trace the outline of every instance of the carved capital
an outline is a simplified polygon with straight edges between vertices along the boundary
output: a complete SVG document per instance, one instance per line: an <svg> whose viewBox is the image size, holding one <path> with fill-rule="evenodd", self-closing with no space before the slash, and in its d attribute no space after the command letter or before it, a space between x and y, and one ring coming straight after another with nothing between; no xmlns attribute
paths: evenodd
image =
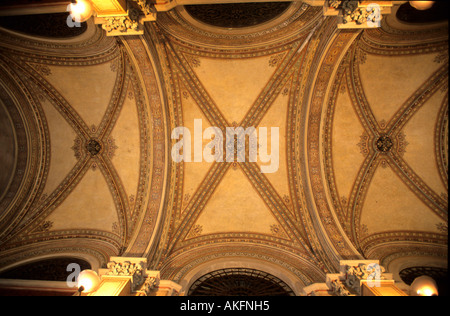
<svg viewBox="0 0 450 316"><path fill-rule="evenodd" d="M378 282L382 280L386 280L385 276L382 275L386 271L384 267L381 266L377 263L371 263L367 264L365 263L361 263L357 265L346 265L346 285L352 289L354 289L359 295L361 292L361 281Z"/></svg>
<svg viewBox="0 0 450 316"><path fill-rule="evenodd" d="M372 28L381 26L380 22L383 16L391 13L391 8L393 5L393 1L377 1L375 0L370 2L354 0L325 0L324 12L325 16L337 16L339 21L338 28Z"/></svg>
<svg viewBox="0 0 450 316"><path fill-rule="evenodd" d="M158 288L160 281L160 277L159 272L153 271L149 271L148 274L149 274L144 283L144 284L138 292L137 290L137 295L140 296L150 296L152 292L155 292Z"/></svg>
<svg viewBox="0 0 450 316"><path fill-rule="evenodd" d="M123 260L123 261L118 258L116 258L120 260L114 260L114 259L107 264L107 271L104 275L110 276L127 277L131 277L132 290L133 292L137 291L144 281L146 273L146 261L139 261Z"/></svg>
<svg viewBox="0 0 450 316"><path fill-rule="evenodd" d="M336 279L330 282L330 284L331 290L334 295L339 296L351 296L351 294L349 290L346 287L343 282L338 279Z"/></svg>
<svg viewBox="0 0 450 316"><path fill-rule="evenodd" d="M103 29L105 30L108 36L137 35L144 35L144 22L151 21L156 21L156 10L153 4L148 0L129 0L127 12L125 15L104 15L95 18L95 24L101 24Z"/></svg>
<svg viewBox="0 0 450 316"><path fill-rule="evenodd" d="M131 0L136 3L141 11L145 16L154 15L156 14L156 10L153 4L148 0Z"/></svg>

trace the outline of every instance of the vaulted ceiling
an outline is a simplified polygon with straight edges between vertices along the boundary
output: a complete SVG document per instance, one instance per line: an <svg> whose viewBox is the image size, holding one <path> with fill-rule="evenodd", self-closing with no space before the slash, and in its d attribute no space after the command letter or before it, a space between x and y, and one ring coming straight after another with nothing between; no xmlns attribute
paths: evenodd
<svg viewBox="0 0 450 316"><path fill-rule="evenodd" d="M0 142L2 146L0 188L0 272L25 262L56 256L83 258L96 268L105 264L111 256L148 257L151 269L160 270L164 278L184 283L198 271L208 273L216 268L265 266L267 273L290 275L296 289L324 280L325 274L336 270L340 259L379 259L386 266L399 269L417 266L443 265L447 260L448 214L448 22L408 24L397 19L395 11L383 20L381 29L337 30L335 17L323 17L322 8L295 1L266 20L275 10L262 10L251 25L224 27L228 18L208 10L191 12L182 6L158 15L157 22L147 24L144 36L108 37L90 21L84 34L62 39L29 36L0 28ZM279 127L279 169L273 173L260 172L266 162L173 162L171 131L181 125L193 132L195 119L201 119L203 129L216 126L223 131L228 127ZM203 138L203 148L211 141Z"/></svg>

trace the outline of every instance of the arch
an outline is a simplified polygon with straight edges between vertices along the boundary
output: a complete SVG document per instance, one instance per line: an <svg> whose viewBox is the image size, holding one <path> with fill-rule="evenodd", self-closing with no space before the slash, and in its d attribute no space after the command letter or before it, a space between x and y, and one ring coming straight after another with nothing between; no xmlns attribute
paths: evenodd
<svg viewBox="0 0 450 316"><path fill-rule="evenodd" d="M73 258L85 262L92 270L96 271L106 265L110 257L117 255L117 249L113 249L108 241L95 241L84 239L80 239L75 242L70 240L58 240L38 242L12 249L2 251L0 255L0 275L9 270L37 262L59 258Z"/></svg>
<svg viewBox="0 0 450 316"><path fill-rule="evenodd" d="M202 276L191 285L188 292L187 296L295 296L295 294L287 284L278 278L268 273L259 270L242 268L229 268L214 271Z"/></svg>
<svg viewBox="0 0 450 316"><path fill-rule="evenodd" d="M276 18L280 15L284 13L291 3L285 2L268 2L264 3L235 3L196 5L187 5L183 8L193 17L203 23L217 27L230 28L239 28L250 27L268 22Z"/></svg>
<svg viewBox="0 0 450 316"><path fill-rule="evenodd" d="M280 280L288 286L294 292L296 296L300 295L302 288L306 286L294 273L280 266L257 259L241 257L242 258L235 258L232 260L225 258L209 261L203 264L197 266L190 271L183 278L179 283L182 287L182 291L186 291L188 295L188 290L192 287L194 283L202 277L215 271L231 269L244 269L261 271L270 275Z"/></svg>
<svg viewBox="0 0 450 316"><path fill-rule="evenodd" d="M231 245L222 244L211 246L205 246L187 250L180 250L175 253L166 260L164 265L160 269L162 278L172 280L182 286L182 291L187 292L194 282L204 275L217 270L226 269L251 269L260 271L272 275L287 284L296 295L300 295L303 288L313 283L322 282L325 278L325 274L318 265L300 254L293 254L283 250L259 245L252 245L240 243L234 243Z"/></svg>

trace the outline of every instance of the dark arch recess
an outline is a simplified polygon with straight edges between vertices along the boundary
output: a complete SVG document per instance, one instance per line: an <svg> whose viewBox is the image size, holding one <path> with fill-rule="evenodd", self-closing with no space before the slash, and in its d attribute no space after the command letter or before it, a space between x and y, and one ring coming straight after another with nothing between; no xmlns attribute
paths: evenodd
<svg viewBox="0 0 450 316"><path fill-rule="evenodd" d="M431 8L427 10L418 10L411 6L409 2L401 5L397 11L396 15L398 20L408 23L414 24L429 23L433 23L448 20L449 1L436 1Z"/></svg>
<svg viewBox="0 0 450 316"><path fill-rule="evenodd" d="M12 268L0 274L0 279L14 279L29 280L52 281L66 281L69 274L74 270L67 271L68 265L72 263L78 264L80 267L80 271L91 269L91 265L87 262L81 259L63 257L65 258L55 258L42 260L29 263Z"/></svg>
<svg viewBox="0 0 450 316"><path fill-rule="evenodd" d="M265 2L261 3L233 3L205 5L186 5L185 8L188 13L194 18L199 21L213 26L227 28L240 28L256 26L274 19L284 13L291 4L291 2Z"/></svg>
<svg viewBox="0 0 450 316"><path fill-rule="evenodd" d="M188 296L295 296L295 294L289 286L279 279L267 273L258 270L239 268L233 268L214 271L203 276L193 283L188 292Z"/></svg>
<svg viewBox="0 0 450 316"><path fill-rule="evenodd" d="M69 12L61 12L63 13L43 14L16 16L6 16L0 17L0 27L28 35L49 38L63 39L75 37L83 34L87 29L87 22L80 23L79 27L75 26L70 28L67 23L67 19L69 15Z"/></svg>

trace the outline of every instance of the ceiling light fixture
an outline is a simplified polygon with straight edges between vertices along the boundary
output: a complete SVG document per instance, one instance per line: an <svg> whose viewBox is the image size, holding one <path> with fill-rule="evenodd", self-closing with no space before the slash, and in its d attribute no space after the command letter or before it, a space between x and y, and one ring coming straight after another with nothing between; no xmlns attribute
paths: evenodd
<svg viewBox="0 0 450 316"><path fill-rule="evenodd" d="M72 0L72 2L70 5L70 10L72 18L77 22L84 22L88 20L93 14L93 7L90 1L88 0Z"/></svg>
<svg viewBox="0 0 450 316"><path fill-rule="evenodd" d="M434 4L435 1L410 1L410 5L416 9L421 11L430 9Z"/></svg>
<svg viewBox="0 0 450 316"><path fill-rule="evenodd" d="M410 289L409 289L411 297L412 296L438 296L438 291L436 283L431 277L425 276L420 276L415 279L411 285Z"/></svg>
<svg viewBox="0 0 450 316"><path fill-rule="evenodd" d="M75 295L80 296L81 296L82 291L84 293L91 293L95 291L99 285L101 280L100 279L100 278L96 272L92 270L84 270L79 274L78 279L78 289Z"/></svg>

